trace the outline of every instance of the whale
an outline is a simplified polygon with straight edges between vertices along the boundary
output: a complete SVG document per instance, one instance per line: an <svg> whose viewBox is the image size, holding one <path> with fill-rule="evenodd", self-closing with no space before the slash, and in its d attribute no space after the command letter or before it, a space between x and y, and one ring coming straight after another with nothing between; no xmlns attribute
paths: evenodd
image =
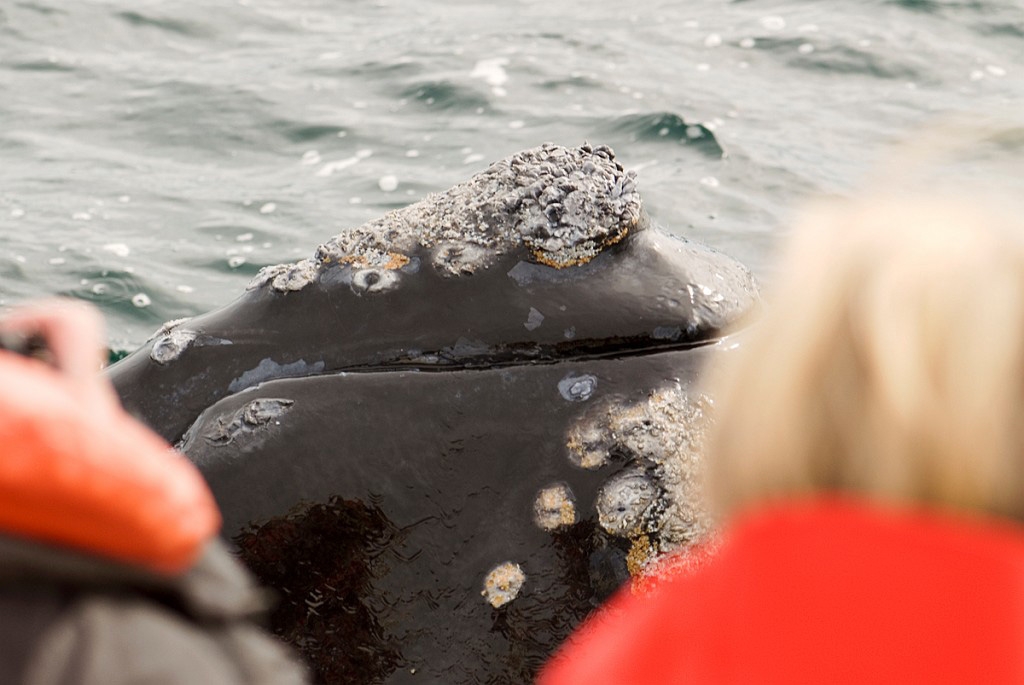
<svg viewBox="0 0 1024 685"><path fill-rule="evenodd" d="M700 489L704 435L713 415L713 401L700 388L702 369L732 347L726 334L757 315L758 285L748 268L720 252L660 230L644 210L635 174L623 168L609 147L544 145L501 159L460 185L333 236L299 262L263 267L239 298L216 311L164 325L145 345L107 370L126 408L183 452L204 474L224 515L223 535L254 574L280 597L271 628L303 655L319 683L528 682L560 642L612 592L666 555L705 539L712 527Z"/></svg>

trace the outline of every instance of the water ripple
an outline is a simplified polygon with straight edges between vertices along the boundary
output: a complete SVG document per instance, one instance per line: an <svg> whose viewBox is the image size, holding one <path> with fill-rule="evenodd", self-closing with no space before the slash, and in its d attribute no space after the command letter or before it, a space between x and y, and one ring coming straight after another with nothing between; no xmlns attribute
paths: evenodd
<svg viewBox="0 0 1024 685"><path fill-rule="evenodd" d="M472 111L482 107L487 108L490 104L488 99L482 96L474 89L447 81L430 81L407 87L400 92L402 97L409 98L435 109Z"/></svg>
<svg viewBox="0 0 1024 685"><path fill-rule="evenodd" d="M612 131L630 134L632 139L638 141L670 142L685 145L711 158L721 158L724 152L715 135L706 125L698 123L688 123L679 115L669 112L658 112L656 113L628 115L616 119L608 128Z"/></svg>

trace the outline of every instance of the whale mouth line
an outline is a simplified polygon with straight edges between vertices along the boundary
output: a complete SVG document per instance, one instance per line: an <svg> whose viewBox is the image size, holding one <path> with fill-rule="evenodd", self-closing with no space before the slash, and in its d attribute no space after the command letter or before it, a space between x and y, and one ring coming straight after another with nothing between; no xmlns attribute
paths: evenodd
<svg viewBox="0 0 1024 685"><path fill-rule="evenodd" d="M479 372L523 368L551 367L560 364L584 364L588 362L637 359L668 353L690 351L716 345L728 336L724 331L714 330L711 338L662 340L648 337L569 341L552 345L512 346L497 350L481 346L478 355L466 355L466 348L471 343L463 343L462 355L442 351L437 353L417 353L415 357L397 358L371 363L325 368L322 361L310 366L300 360L289 364L278 364L280 371L239 383L243 378L235 379L228 391L219 401L245 394L278 381L299 381L350 375L414 373L438 374L464 372ZM200 419L198 415L189 422L188 427L170 442L181 447ZM302 370L293 367L294 364L303 364ZM288 370L281 374L280 369Z"/></svg>
<svg viewBox="0 0 1024 685"><path fill-rule="evenodd" d="M644 337L642 346L637 346L638 339L619 340L609 346L607 339L600 346L582 341L573 346L577 351L572 354L552 354L553 350L538 347L531 350L535 354L528 356L520 349L517 354L481 355L474 358L445 358L441 355L421 355L412 359L353 365L308 373L275 375L234 389L220 400L241 396L277 381L299 381L348 375L367 376L374 374L422 373L433 374L464 372L481 372L510 369L549 367L564 363L575 364L602 361L640 359L665 354L692 351L715 346L731 336L726 332L716 330L711 337L698 339L654 341ZM192 419L185 430L170 442L181 450L201 419L201 415ZM584 388L578 398L572 395L573 389L569 387L563 395L568 399L580 400L589 398L590 390ZM424 363L423 356L433 358L431 363ZM583 380L594 377L584 375L577 378Z"/></svg>
<svg viewBox="0 0 1024 685"><path fill-rule="evenodd" d="M476 355L453 355L443 352L419 353L414 357L396 358L375 362L325 368L320 364L314 365L319 367L307 372L273 374L232 388L225 398L280 380L299 380L352 374L425 373L434 374L552 366L560 364L576 364L599 361L636 359L660 354L689 351L716 345L727 337L727 333L716 331L712 337L695 340L654 341L645 338L643 346L637 346L637 339L621 339L610 345L608 340L592 341L601 345L579 341L572 345L536 346L499 351L489 348ZM563 349L572 349L570 354Z"/></svg>
<svg viewBox="0 0 1024 685"><path fill-rule="evenodd" d="M566 363L582 363L614 359L630 359L671 352L680 352L715 345L725 338L725 334L717 334L713 337L697 340L669 341L637 347L627 344L594 346L589 349L584 345L582 350L569 354L554 354L542 348L526 351L519 350L515 355L484 354L471 358L464 357L457 359L447 357L442 353L431 353L404 360L350 366L315 375L329 375L339 373L368 373L413 372L439 373L465 371L481 371L529 366L547 366Z"/></svg>

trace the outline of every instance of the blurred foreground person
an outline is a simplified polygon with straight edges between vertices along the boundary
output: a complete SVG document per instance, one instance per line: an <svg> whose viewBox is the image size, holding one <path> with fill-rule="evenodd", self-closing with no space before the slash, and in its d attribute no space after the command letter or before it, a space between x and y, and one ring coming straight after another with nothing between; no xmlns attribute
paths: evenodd
<svg viewBox="0 0 1024 685"><path fill-rule="evenodd" d="M716 435L708 457L711 498L724 523L721 549L712 562L695 572L665 579L649 594L624 591L570 639L539 679L542 685L708 683L1024 683L1024 344L1024 225L948 203L874 199L869 203L822 206L797 227L780 269L767 316L744 338L730 365L710 380L717 407Z"/></svg>
<svg viewBox="0 0 1024 685"><path fill-rule="evenodd" d="M103 347L102 322L95 309L75 302L53 301L18 310L0 321L0 409L0 683L14 685L111 685L134 683L229 685L250 683L289 684L305 682L304 674L280 645L250 622L263 608L263 600L239 566L216 540L221 517L199 472L152 433L122 411L109 384L98 373Z"/></svg>

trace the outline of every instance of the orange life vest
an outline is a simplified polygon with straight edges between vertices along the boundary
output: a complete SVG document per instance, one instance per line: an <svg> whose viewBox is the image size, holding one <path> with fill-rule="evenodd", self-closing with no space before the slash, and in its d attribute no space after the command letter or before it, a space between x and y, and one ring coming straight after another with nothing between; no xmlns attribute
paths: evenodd
<svg viewBox="0 0 1024 685"><path fill-rule="evenodd" d="M167 574L179 573L193 564L208 541L217 534L221 521L214 499L198 471L152 432L123 411L84 406L66 385L58 372L39 362L0 351L0 533L71 548Z"/></svg>

